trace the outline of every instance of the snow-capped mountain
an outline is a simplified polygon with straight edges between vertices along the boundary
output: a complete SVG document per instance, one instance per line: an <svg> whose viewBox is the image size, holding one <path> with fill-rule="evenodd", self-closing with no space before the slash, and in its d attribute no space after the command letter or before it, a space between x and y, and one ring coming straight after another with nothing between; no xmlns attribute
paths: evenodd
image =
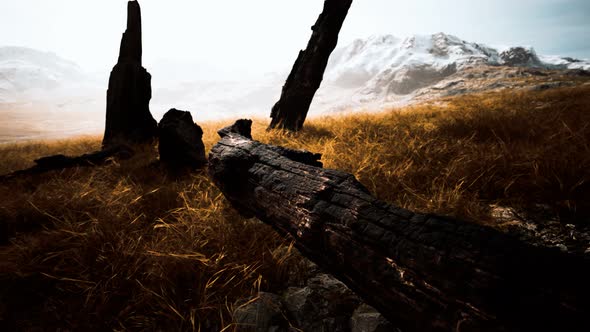
<svg viewBox="0 0 590 332"><path fill-rule="evenodd" d="M55 54L22 47L0 47L0 98L11 100L16 98L21 95L29 95L42 93L47 94L65 85L76 84L82 84L85 80L85 76L80 68L74 63L59 57Z"/></svg>
<svg viewBox="0 0 590 332"><path fill-rule="evenodd" d="M345 47L336 51L330 61L326 76L329 82L342 87L358 86L359 83L364 83L374 80L381 80L388 76L397 76L399 82L407 70L414 70L418 68L428 68L441 73L449 73L454 72L461 67L472 64L485 63L492 61L500 61L498 51L476 44L467 43L455 37L440 33L432 36L415 36L402 39L390 35L382 36L375 36L364 40L360 39Z"/></svg>
<svg viewBox="0 0 590 332"><path fill-rule="evenodd" d="M334 53L326 73L326 85L332 85L343 88L364 88L363 93L377 95L407 95L419 89L436 83L460 71L479 66L503 66L554 69L590 69L590 62L566 58L539 57L533 48L515 47L501 51L481 44L468 42L454 36L440 33L429 36L414 36L406 38L398 38L390 35L373 37L362 40L358 40Z"/></svg>

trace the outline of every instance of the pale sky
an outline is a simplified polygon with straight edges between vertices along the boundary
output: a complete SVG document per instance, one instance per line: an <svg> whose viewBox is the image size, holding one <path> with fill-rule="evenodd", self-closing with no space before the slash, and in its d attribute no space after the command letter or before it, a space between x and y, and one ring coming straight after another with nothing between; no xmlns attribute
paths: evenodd
<svg viewBox="0 0 590 332"><path fill-rule="evenodd" d="M204 68L216 68L230 75L252 75L290 68L300 48L304 48L311 33L310 28L319 14L323 4L323 0L140 0L143 16L144 64L148 69L166 63L197 63ZM391 34L402 37L414 34L451 33L465 40L493 45L533 45L540 54L590 58L590 0L359 0L355 0L341 34L340 45L344 45L357 38L378 34ZM0 0L0 45L25 46L55 53L77 63L86 70L100 72L110 71L116 60L121 35L125 27L127 0Z"/></svg>

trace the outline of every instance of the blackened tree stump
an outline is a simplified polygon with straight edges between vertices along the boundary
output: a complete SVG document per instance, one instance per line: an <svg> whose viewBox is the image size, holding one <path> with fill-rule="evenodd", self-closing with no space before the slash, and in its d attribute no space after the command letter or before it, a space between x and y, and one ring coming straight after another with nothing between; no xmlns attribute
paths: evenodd
<svg viewBox="0 0 590 332"><path fill-rule="evenodd" d="M151 83L151 76L142 65L142 36L140 7L138 1L128 1L128 9L127 28L122 38L121 42L119 58L110 75L107 93L107 104L105 130L102 147L107 148L120 144L137 144L153 142L157 135L157 123L150 112L149 105L152 96Z"/></svg>
<svg viewBox="0 0 590 332"><path fill-rule="evenodd" d="M490 228L435 215L416 213L376 200L351 174L321 168L320 155L263 144L240 135L242 124L219 131L222 138L210 152L209 171L213 180L233 206L246 216L253 216L273 226L280 234L292 237L302 253L345 283L403 331L590 331L590 266L589 259L549 248L527 244Z"/></svg>

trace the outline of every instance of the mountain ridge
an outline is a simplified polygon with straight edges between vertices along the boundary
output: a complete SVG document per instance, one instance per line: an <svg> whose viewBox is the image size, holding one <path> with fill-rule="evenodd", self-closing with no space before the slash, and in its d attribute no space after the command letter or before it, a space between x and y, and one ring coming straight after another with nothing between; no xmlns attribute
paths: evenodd
<svg viewBox="0 0 590 332"><path fill-rule="evenodd" d="M417 35L401 38L390 35L378 35L363 39L358 39L338 50L331 60L325 77L330 84L343 87L362 84L382 85L385 80L390 84L389 91L401 95L406 95L418 89L464 69L480 66L497 66L524 67L544 69L590 69L590 61L579 60L565 57L540 57L533 47L516 46L501 50L483 44L468 42L457 37L442 32L431 35ZM408 81L423 81L415 86L407 86ZM427 80L423 76L431 76Z"/></svg>
<svg viewBox="0 0 590 332"><path fill-rule="evenodd" d="M72 61L63 58L54 53L37 50L32 48L15 46L2 46L0 49L0 88L4 91L3 95L18 94L24 93L31 90L50 90L58 88L62 86L66 83L71 83L84 80L85 75L80 67Z"/></svg>
<svg viewBox="0 0 590 332"><path fill-rule="evenodd" d="M520 88L530 84L537 84L543 76L548 80L566 73L570 76L586 75L590 69L590 61L563 57L538 55L533 47L519 46L496 48L480 43L469 42L455 36L443 33L438 33L431 35L417 35L401 38L391 35L376 35L363 39L358 39L336 50L328 65L322 87L318 92L314 111L327 110L338 111L361 108L366 110L393 107L444 96L509 88ZM523 84L529 77L535 77L529 83ZM565 85L572 83L566 80Z"/></svg>

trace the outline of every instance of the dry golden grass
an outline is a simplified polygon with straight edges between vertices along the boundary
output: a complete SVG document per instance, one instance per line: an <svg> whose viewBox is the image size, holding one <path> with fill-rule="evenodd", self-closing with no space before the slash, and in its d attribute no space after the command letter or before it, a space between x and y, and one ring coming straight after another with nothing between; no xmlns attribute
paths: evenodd
<svg viewBox="0 0 590 332"><path fill-rule="evenodd" d="M439 101L435 104L417 106L375 115L368 114L319 119L308 124L305 133L295 137L274 133L268 137L259 129L253 135L265 142L299 148L321 153L326 167L339 169L353 174L372 192L382 199L410 209L447 214L482 222L488 221L488 203L494 203L526 208L536 204L548 205L561 217L571 221L582 220L590 214L590 86L537 92L521 91L462 96Z"/></svg>
<svg viewBox="0 0 590 332"><path fill-rule="evenodd" d="M4 244L0 250L0 323L9 330L66 328L72 330L232 330L231 313L235 300L254 294L259 290L276 291L306 274L305 264L294 250L288 250L289 242L276 236L270 228L255 220L247 220L236 214L204 173L174 179L149 164L156 156L145 151L133 160L98 168L79 168L0 183L0 228ZM590 212L590 109L590 86L538 92L511 92L466 96L444 100L444 106L425 105L379 114L320 118L309 122L304 132L296 135L265 131L266 122L255 121L253 137L264 142L323 153L325 166L351 172L375 194L382 199L411 209L452 215L478 222L491 223L488 206L492 203L527 208L538 203L552 207L556 215L570 222L583 222ZM98 149L99 137L55 142L0 145L0 175L29 166L34 158L55 153L78 154ZM203 126L208 150L217 140L215 131L228 123L208 123Z"/></svg>

